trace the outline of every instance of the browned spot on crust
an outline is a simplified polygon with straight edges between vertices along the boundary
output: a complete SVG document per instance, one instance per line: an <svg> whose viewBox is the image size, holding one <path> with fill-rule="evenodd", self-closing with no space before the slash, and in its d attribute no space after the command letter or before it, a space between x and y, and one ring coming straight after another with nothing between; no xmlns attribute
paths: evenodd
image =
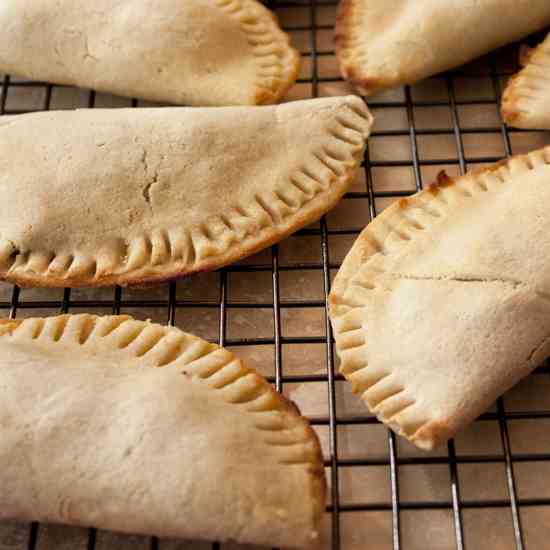
<svg viewBox="0 0 550 550"><path fill-rule="evenodd" d="M398 204L397 202L399 208L404 209L408 208L409 204L409 202L407 198L401 198L400 200L399 198Z"/></svg>
<svg viewBox="0 0 550 550"><path fill-rule="evenodd" d="M429 184L427 188L427 192L437 196L441 188L452 186L456 180L448 175L445 170L442 170L437 174L436 181Z"/></svg>
<svg viewBox="0 0 550 550"><path fill-rule="evenodd" d="M519 50L519 61L520 65L524 66L528 64L531 60L532 57L536 50L536 48L532 48L525 44L521 44Z"/></svg>
<svg viewBox="0 0 550 550"><path fill-rule="evenodd" d="M450 177L444 169L437 174L435 182L430 183L427 188L427 192L435 196L439 193L440 189L454 185L456 179Z"/></svg>
<svg viewBox="0 0 550 550"><path fill-rule="evenodd" d="M519 100L517 92L519 77L521 73L518 73L509 79L508 84L502 96L501 107L501 115L504 121L509 124L513 124L520 116L517 104Z"/></svg>
<svg viewBox="0 0 550 550"><path fill-rule="evenodd" d="M432 421L418 429L411 439L422 448L431 449L438 446L443 442L448 440L451 433L450 422L437 420L438 421Z"/></svg>
<svg viewBox="0 0 550 550"><path fill-rule="evenodd" d="M441 170L437 175L435 184L439 186L443 186L452 184L452 180L448 175L445 170Z"/></svg>
<svg viewBox="0 0 550 550"><path fill-rule="evenodd" d="M300 409L298 405L292 400L288 398L285 399L287 399L287 403L289 407L290 408L297 414L300 416L302 416L301 410Z"/></svg>
<svg viewBox="0 0 550 550"><path fill-rule="evenodd" d="M501 115L504 121L509 124L514 124L520 117L519 112L514 108L513 104L509 104L505 105L503 103L501 110Z"/></svg>
<svg viewBox="0 0 550 550"><path fill-rule="evenodd" d="M362 83L366 83L367 79L361 72L359 67L356 65L347 64L345 67L346 76L350 82L359 84Z"/></svg>
<svg viewBox="0 0 550 550"><path fill-rule="evenodd" d="M473 175L477 175L485 173L489 173L497 171L504 166L508 165L512 159L524 159L528 155L518 155L508 159L506 158L496 162L490 166L470 171L469 174Z"/></svg>
<svg viewBox="0 0 550 550"><path fill-rule="evenodd" d="M0 320L0 334L4 334L8 332L10 333L14 331L23 321L21 320L15 320L4 319Z"/></svg>
<svg viewBox="0 0 550 550"><path fill-rule="evenodd" d="M363 95L367 96L379 89L385 88L393 85L392 81L367 74L361 65L349 60L344 59L344 50L348 49L349 39L349 28L354 16L354 0L341 0L339 6L336 18L334 41L336 48L336 56L339 64L341 75L348 81Z"/></svg>

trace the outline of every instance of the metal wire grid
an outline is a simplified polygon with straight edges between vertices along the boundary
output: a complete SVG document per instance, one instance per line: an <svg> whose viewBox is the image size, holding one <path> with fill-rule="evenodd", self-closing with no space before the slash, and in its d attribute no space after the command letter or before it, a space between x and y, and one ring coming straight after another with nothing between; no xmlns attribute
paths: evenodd
<svg viewBox="0 0 550 550"><path fill-rule="evenodd" d="M177 310L181 308L211 308L218 311L219 319L218 341L220 345L237 347L260 345L274 346L274 376L269 379L281 392L286 382L327 382L328 416L310 418L313 425L328 428L329 438L328 459L324 462L332 485L327 510L331 518L331 548L341 549L340 525L342 513L362 511L390 511L392 521L392 548L398 550L405 546L401 531L401 510L452 510L456 550L466 549L464 537L463 510L499 507L509 513L513 528L515 547L519 550L525 549L524 533L519 514L520 507L550 505L549 498L518 499L513 465L520 462L550 461L550 453L531 453L512 456L507 421L511 419L533 419L550 418L550 410L531 412L506 412L502 398L498 400L496 412L483 414L477 421L498 421L503 454L457 455L453 441L448 443L447 456L399 457L394 433L387 431L388 458L345 459L338 456L338 426L377 424L378 420L368 415L337 415L336 382L344 379L336 372L332 333L327 312L331 273L340 265L331 261L329 241L333 235L358 235L354 230L329 229L324 217L319 227L301 230L298 234L318 237L321 262L302 262L281 266L279 260L279 246L271 247L271 265L237 265L221 270L217 304L207 300L177 299L176 283L169 283L168 300L125 300L123 288L114 287L112 300L81 300L71 298L71 289L65 289L61 300L24 301L20 299L20 289L14 285L10 300L0 302L0 308L14 319L20 309L40 308L58 312L68 312L76 308L99 308L119 314L121 308L144 307L166 307L166 323L175 324ZM470 164L498 161L500 157L479 157L467 159L462 137L469 132L482 133L500 133L506 155L512 155L510 131L501 121L500 126L470 129L461 128L458 110L460 106L485 104L493 106L497 113L501 93L500 74L494 58L490 62L490 74L496 100L456 100L453 72L444 76L449 99L440 101L414 101L410 88L406 87L403 101L372 101L368 104L377 109L406 108L408 129L374 132L372 137L407 136L410 143L412 161L371 161L367 150L363 167L366 178L365 191L348 193L345 199L367 199L371 218L377 215L376 199L401 197L411 193L404 191L375 191L372 168L404 166L412 167L416 189L423 189L422 166L457 165L463 174ZM342 504L339 492L339 475L342 469L360 466L388 466L391 497L390 503ZM403 465L426 465L445 464L450 472L451 500L415 501L401 502L398 470ZM508 495L506 499L469 501L462 499L456 467L462 463L504 463ZM275 10L298 6L308 9L308 25L286 26L288 32L309 32L309 51L301 56L311 58L311 74L297 82L311 85L312 95L318 97L320 84L339 80L319 76L318 58L335 55L333 50L320 50L317 45L318 31L332 30L332 25L318 24L318 8L337 5L335 0L297 0L288 2L266 2ZM227 338L227 314L228 308L270 308L273 316L273 335L269 338ZM227 275L232 274L270 271L272 280L272 303L227 302ZM281 271L322 270L324 300L281 301L279 279ZM326 374L294 375L284 372L282 354L283 344L303 345L312 343L325 344ZM325 337L300 336L296 337L283 336L281 329L281 307L288 308L324 307ZM418 136L425 135L453 135L458 158L421 159L418 150ZM438 107L450 107L452 122L451 129L430 128L417 129L415 122L415 107ZM47 111L50 107L53 86L43 83L16 81L5 75L1 86L0 115L27 112L6 108L6 102L13 89L19 87L43 87L46 91L42 108ZM27 542L28 550L37 548L40 526L34 522L30 527ZM96 547L96 531L90 528L87 543L88 550ZM548 376L550 369L547 365L537 370L534 376ZM163 543L152 537L150 544L151 549L162 549ZM96 95L90 90L88 108L94 108ZM213 543L212 549L220 548L217 543Z"/></svg>

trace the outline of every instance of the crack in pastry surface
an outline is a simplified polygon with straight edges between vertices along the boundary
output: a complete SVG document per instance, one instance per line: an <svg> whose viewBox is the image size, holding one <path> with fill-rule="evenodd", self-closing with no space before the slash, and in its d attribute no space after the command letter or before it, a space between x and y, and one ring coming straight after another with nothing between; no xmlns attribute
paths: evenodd
<svg viewBox="0 0 550 550"><path fill-rule="evenodd" d="M159 179L160 163L151 171L148 161L148 153L146 148L144 148L142 156L141 161L143 165L144 172L144 176L146 180L144 186L142 190L142 194L145 201L151 209L152 212L153 206L151 198L152 190L153 186L159 183Z"/></svg>
<svg viewBox="0 0 550 550"><path fill-rule="evenodd" d="M391 278L400 279L405 279L421 281L447 281L465 283L480 283L510 285L514 288L522 288L530 291L536 294L543 299L550 300L550 292L546 292L537 288L532 286L529 282L522 281L518 279L502 277L492 277L469 275L454 276L452 275L416 275L392 272L379 272Z"/></svg>

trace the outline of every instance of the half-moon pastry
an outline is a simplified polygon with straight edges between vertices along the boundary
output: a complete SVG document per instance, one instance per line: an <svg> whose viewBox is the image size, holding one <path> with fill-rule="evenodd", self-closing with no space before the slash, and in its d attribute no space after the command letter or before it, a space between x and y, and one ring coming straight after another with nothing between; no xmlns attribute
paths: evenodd
<svg viewBox="0 0 550 550"><path fill-rule="evenodd" d="M290 46L289 38L280 28L274 15L256 0L95 0L3 0L0 5L0 71L42 81L84 87L120 95L170 103L202 106L267 104L279 101L296 79L299 65L299 53Z"/></svg>
<svg viewBox="0 0 550 550"><path fill-rule="evenodd" d="M0 322L0 486L0 519L16 519L90 526L130 533L299 547L308 545L318 537L318 522L325 506L324 470L318 439L308 423L286 399L273 390L267 382L228 351L175 328L134 320L126 316L96 316L85 314Z"/></svg>
<svg viewBox="0 0 550 550"><path fill-rule="evenodd" d="M520 128L531 129L550 129L550 34L540 45L533 49L523 48L520 63L525 66L521 71L510 79L503 95L502 102L502 117L508 125Z"/></svg>
<svg viewBox="0 0 550 550"><path fill-rule="evenodd" d="M271 107L120 109L38 113L0 119L0 277L21 285L56 286L83 286L144 284L217 268L237 260L275 242L315 220L334 206L346 191L362 158L372 119L362 99L352 96L297 102Z"/></svg>
<svg viewBox="0 0 550 550"><path fill-rule="evenodd" d="M373 413L383 422L421 448L429 449L445 441L483 412L496 398L533 370L550 352L550 265L547 252L550 246L550 218L546 212L550 199L550 147L457 178L441 177L438 183L421 192L394 204L377 217L361 234L347 256L335 280L331 295L331 316L342 372Z"/></svg>
<svg viewBox="0 0 550 550"><path fill-rule="evenodd" d="M341 0L336 28L336 47L342 75L347 79L363 94L368 95L382 89L413 83L432 75L463 64L491 50L520 38L550 24L550 3L546 0L481 0L466 3L462 0L424 0L420 2L412 0Z"/></svg>

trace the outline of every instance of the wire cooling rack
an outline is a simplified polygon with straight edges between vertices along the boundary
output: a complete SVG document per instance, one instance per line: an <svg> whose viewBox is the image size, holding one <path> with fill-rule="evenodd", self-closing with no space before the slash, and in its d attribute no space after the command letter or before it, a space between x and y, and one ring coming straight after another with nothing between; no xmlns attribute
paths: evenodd
<svg viewBox="0 0 550 550"><path fill-rule="evenodd" d="M270 249L219 272L147 289L24 290L4 284L0 289L0 308L6 316L50 315L61 312L127 313L172 324L233 349L266 376L278 389L293 398L311 420L322 441L329 489L323 548L390 550L395 549L550 549L550 369L545 365L507 395L447 447L430 453L420 452L388 431L352 395L338 371L326 303L331 281L343 258L364 225L392 201L417 191L444 169L453 174L550 143L548 134L508 130L499 117L498 105L504 81L516 68L516 46L453 73L440 75L418 85L384 93L368 103L378 119L357 181L338 207L320 221ZM352 91L339 79L332 39L336 1L298 0L294 2L268 2L302 53L302 74L289 99L343 94ZM18 550L146 548L163 550L220 548L220 545L124 536L96 530L32 524L0 523L0 550ZM138 106L143 103L3 76L0 115L56 108ZM233 543L221 547L236 549Z"/></svg>

